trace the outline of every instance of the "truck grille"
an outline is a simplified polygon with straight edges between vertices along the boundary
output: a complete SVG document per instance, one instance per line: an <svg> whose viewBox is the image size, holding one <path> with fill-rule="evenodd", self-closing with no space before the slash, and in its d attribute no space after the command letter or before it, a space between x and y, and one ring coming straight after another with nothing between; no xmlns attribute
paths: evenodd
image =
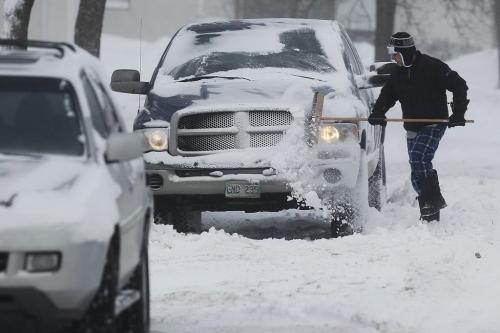
<svg viewBox="0 0 500 333"><path fill-rule="evenodd" d="M0 252L0 272L4 272L5 271L7 267L8 257L8 253L2 252Z"/></svg>
<svg viewBox="0 0 500 333"><path fill-rule="evenodd" d="M178 146L180 150L187 151L214 151L223 150L236 149L236 139L235 135L212 135L210 136L182 136L178 137Z"/></svg>
<svg viewBox="0 0 500 333"><path fill-rule="evenodd" d="M196 155L213 152L249 148L261 148L272 147L278 145L282 139L285 131L292 124L293 118L292 114L288 111L282 110L249 110L251 111L217 112L204 112L182 116L178 121L177 128L177 150L180 155Z"/></svg>
<svg viewBox="0 0 500 333"><path fill-rule="evenodd" d="M278 145L280 141L281 141L283 137L283 133L259 133L255 134L251 134L250 139L250 147L254 148L263 147L272 147Z"/></svg>
<svg viewBox="0 0 500 333"><path fill-rule="evenodd" d="M217 113L207 113L191 115L186 116L182 117L177 128L182 129L198 129L221 128L228 128L234 126L234 113L230 112L221 112Z"/></svg>
<svg viewBox="0 0 500 333"><path fill-rule="evenodd" d="M249 114L250 126L256 127L267 126L287 126L291 125L293 118L290 112L286 111L250 111Z"/></svg>

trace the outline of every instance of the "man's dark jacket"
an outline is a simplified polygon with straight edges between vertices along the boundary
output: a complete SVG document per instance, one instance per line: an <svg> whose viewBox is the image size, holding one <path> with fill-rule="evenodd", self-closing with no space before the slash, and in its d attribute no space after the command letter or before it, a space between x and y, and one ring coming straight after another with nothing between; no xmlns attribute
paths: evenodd
<svg viewBox="0 0 500 333"><path fill-rule="evenodd" d="M396 68L382 89L373 109L373 113L377 115L384 115L398 100L401 104L404 118L413 119L420 119L424 118L437 119L448 119L448 111L446 90L452 91L453 95L454 113L463 115L467 108L467 92L468 88L466 82L456 72L451 70L448 65L440 60L417 51L415 60L411 67L400 67ZM430 123L404 123L404 128L413 131L417 131Z"/></svg>

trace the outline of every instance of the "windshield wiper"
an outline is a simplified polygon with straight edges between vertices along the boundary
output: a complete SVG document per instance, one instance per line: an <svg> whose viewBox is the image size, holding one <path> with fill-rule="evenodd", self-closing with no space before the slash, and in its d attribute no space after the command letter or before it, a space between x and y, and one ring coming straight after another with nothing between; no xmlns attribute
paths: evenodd
<svg viewBox="0 0 500 333"><path fill-rule="evenodd" d="M313 77L306 76L295 74L279 72L277 73L284 74L285 74L293 76L307 79L320 81L322 82L326 82L325 80Z"/></svg>
<svg viewBox="0 0 500 333"><path fill-rule="evenodd" d="M184 79L175 81L178 82L189 82L198 81L206 79L220 78L225 79L232 80L237 79L241 79L249 81L251 81L250 79L242 77L223 76L219 76L201 75L203 76L198 76Z"/></svg>
<svg viewBox="0 0 500 333"><path fill-rule="evenodd" d="M0 151L0 155L7 155L22 156L34 158L42 158L42 155L38 154L30 153L16 152L4 151Z"/></svg>

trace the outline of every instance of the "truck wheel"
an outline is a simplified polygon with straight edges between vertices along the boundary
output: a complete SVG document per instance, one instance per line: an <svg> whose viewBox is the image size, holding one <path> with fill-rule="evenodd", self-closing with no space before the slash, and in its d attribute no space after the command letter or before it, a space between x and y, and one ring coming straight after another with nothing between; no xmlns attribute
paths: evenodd
<svg viewBox="0 0 500 333"><path fill-rule="evenodd" d="M192 210L192 206L188 201L178 198L175 202L175 207L171 206L168 208L161 204L161 201L155 202L155 215L154 222L155 224L172 225L177 232L188 233L201 233L201 219L202 211Z"/></svg>
<svg viewBox="0 0 500 333"><path fill-rule="evenodd" d="M337 203L333 203L331 207L331 238L336 238L351 235L355 232L354 231L352 226L355 221L356 211L355 207L353 207L352 203L342 202Z"/></svg>
<svg viewBox="0 0 500 333"><path fill-rule="evenodd" d="M140 262L134 271L132 278L127 288L139 291L140 295L140 299L135 303L121 315L121 325L120 330L121 332L142 333L148 333L150 328L150 303L149 268L149 264L147 242L146 242L141 252Z"/></svg>
<svg viewBox="0 0 500 333"><path fill-rule="evenodd" d="M177 232L181 232L185 233L189 232L194 233L201 233L201 218L202 212L198 211L192 210L192 206L186 202L180 202L170 213L171 220L173 225Z"/></svg>
<svg viewBox="0 0 500 333"><path fill-rule="evenodd" d="M383 205L385 199L386 183L386 177L385 156L383 146L381 146L380 151L380 155L378 163L376 168L373 174L369 179L369 196L368 198L370 207L373 207L380 211Z"/></svg>
<svg viewBox="0 0 500 333"><path fill-rule="evenodd" d="M119 262L118 247L116 236L114 236L110 243L103 272L100 286L96 294L91 302L83 319L78 325L76 332L86 333L90 332L95 333L116 333L116 328L117 322L115 314L115 300L117 295L118 279L118 264Z"/></svg>
<svg viewBox="0 0 500 333"><path fill-rule="evenodd" d="M172 219L171 214L168 210L163 207L162 207L155 203L154 219L154 223L156 224L160 224L165 225L172 224Z"/></svg>
<svg viewBox="0 0 500 333"><path fill-rule="evenodd" d="M361 229L360 223L365 215L368 203L369 191L369 186L366 151L363 149L360 150L360 165L355 189L344 189L343 194L338 194L329 203L331 215L331 237L334 238L351 235L356 231L360 231Z"/></svg>

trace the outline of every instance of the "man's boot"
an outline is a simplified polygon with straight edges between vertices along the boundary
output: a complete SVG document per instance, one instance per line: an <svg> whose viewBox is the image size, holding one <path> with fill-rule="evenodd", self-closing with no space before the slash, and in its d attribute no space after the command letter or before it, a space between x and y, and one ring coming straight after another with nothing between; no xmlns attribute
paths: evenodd
<svg viewBox="0 0 500 333"><path fill-rule="evenodd" d="M438 221L440 221L440 213L439 211L433 215L425 216L422 215L422 209L424 206L424 201L422 197L420 196L418 197L417 197L421 214L420 219L427 222Z"/></svg>
<svg viewBox="0 0 500 333"><path fill-rule="evenodd" d="M441 193L438 178L437 171L433 175L423 179L422 184L422 196L423 204L421 208L421 213L422 217L429 217L437 213L442 209L446 207L447 205Z"/></svg>

